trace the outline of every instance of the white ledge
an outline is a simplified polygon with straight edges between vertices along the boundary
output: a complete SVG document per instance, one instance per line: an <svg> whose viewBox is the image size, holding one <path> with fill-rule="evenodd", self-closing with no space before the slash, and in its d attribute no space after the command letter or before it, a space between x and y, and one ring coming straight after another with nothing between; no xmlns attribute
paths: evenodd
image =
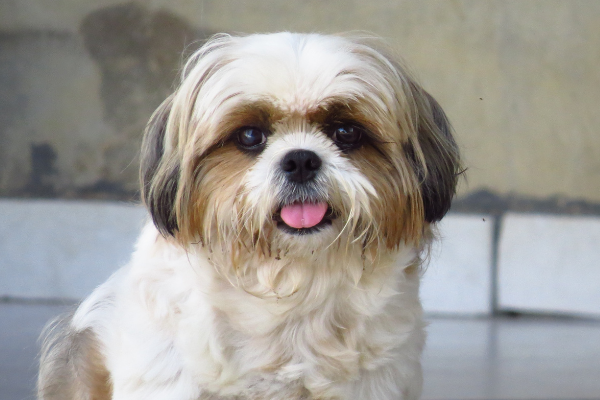
<svg viewBox="0 0 600 400"><path fill-rule="evenodd" d="M595 317L600 316L600 218L596 217L540 215L508 213L503 220L499 247L498 278L499 309L533 312L556 313L590 316Z"/></svg>

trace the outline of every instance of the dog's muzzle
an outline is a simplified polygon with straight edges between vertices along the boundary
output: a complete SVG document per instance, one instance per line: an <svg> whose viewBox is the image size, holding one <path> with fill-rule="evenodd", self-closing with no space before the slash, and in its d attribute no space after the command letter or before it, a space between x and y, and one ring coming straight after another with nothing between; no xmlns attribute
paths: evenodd
<svg viewBox="0 0 600 400"><path fill-rule="evenodd" d="M315 152L308 150L292 150L285 155L281 161L280 168L293 191L297 194L303 193L305 195L293 198L281 207L274 217L278 222L278 227L290 233L299 234L312 233L318 231L324 226L331 224L332 214L330 206L324 201L315 196L308 194L314 191L311 185L317 176L322 165L322 160Z"/></svg>

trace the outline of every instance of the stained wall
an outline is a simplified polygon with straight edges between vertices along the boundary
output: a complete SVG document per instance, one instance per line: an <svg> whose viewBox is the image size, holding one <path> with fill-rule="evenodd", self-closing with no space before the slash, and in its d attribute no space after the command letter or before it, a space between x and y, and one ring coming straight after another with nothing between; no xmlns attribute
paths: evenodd
<svg viewBox="0 0 600 400"><path fill-rule="evenodd" d="M501 209L534 210L547 209L552 212L600 213L600 3L592 1L446 1L303 1L163 0L128 2L108 0L3 0L0 7L0 197L34 197L136 199L138 152L142 130L151 112L170 91L182 59L182 52L194 50L209 35L218 32L257 32L286 30L316 32L366 30L385 37L405 60L420 81L444 106L455 128L468 170L468 180L461 183L458 211Z"/></svg>

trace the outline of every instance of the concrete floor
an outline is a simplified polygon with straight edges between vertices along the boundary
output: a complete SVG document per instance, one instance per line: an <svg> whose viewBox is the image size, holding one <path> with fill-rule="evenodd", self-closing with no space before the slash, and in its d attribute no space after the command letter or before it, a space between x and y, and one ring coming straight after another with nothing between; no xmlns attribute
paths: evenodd
<svg viewBox="0 0 600 400"><path fill-rule="evenodd" d="M425 385L423 399L600 399L600 322L574 319L528 318L513 318L468 319L464 318L430 318L429 337L424 357ZM68 305L52 305L0 303L0 400L19 400L34 399L33 390L35 382L37 345L36 339L47 320L67 309Z"/></svg>
<svg viewBox="0 0 600 400"><path fill-rule="evenodd" d="M600 399L600 322L580 319L525 317L509 318L505 317L489 319L430 319L429 336L423 360L425 379L423 399Z"/></svg>

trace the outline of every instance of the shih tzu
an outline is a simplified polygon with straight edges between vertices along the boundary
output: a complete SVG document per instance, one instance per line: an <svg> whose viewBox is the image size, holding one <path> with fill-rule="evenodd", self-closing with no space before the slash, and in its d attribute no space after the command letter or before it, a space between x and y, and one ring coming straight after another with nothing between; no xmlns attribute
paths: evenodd
<svg viewBox="0 0 600 400"><path fill-rule="evenodd" d="M418 399L422 382L420 356L425 338L419 294L420 261L433 237L433 226L449 209L459 170L459 156L447 118L440 107L374 39L306 34L281 33L236 37L222 34L211 39L186 62L178 88L155 112L146 129L141 158L142 197L152 219L143 230L130 263L116 273L79 306L76 312L51 326L42 353L37 395L43 400L171 400Z"/></svg>

